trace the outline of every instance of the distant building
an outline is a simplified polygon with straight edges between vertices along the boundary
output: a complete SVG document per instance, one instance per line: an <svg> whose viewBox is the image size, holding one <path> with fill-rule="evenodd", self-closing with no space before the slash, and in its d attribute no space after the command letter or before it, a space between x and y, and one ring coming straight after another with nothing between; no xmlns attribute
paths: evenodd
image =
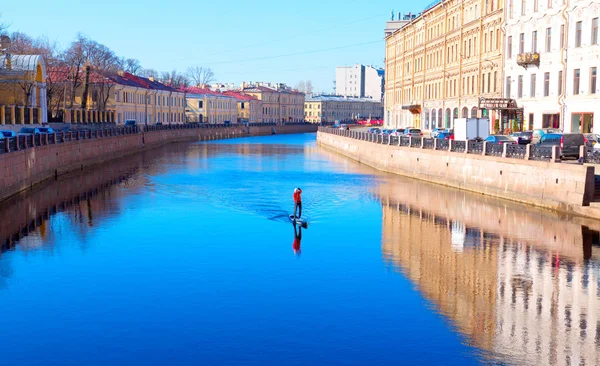
<svg viewBox="0 0 600 366"><path fill-rule="evenodd" d="M363 98L371 98L376 101L381 101L383 94L384 70L372 67L357 64L347 67L336 67L336 95Z"/></svg>
<svg viewBox="0 0 600 366"><path fill-rule="evenodd" d="M257 97L239 92L235 91L227 91L222 94L238 99L237 100L237 123L248 122L260 122L262 117L262 103Z"/></svg>
<svg viewBox="0 0 600 366"><path fill-rule="evenodd" d="M221 124L225 122L235 123L238 121L237 112L238 101L235 97L227 95L223 93L204 88L192 87L188 87L181 90L186 93L186 99L187 103L186 110L186 114L187 122L198 123Z"/></svg>
<svg viewBox="0 0 600 366"><path fill-rule="evenodd" d="M260 122L280 123L289 122L303 122L305 94L292 89L283 84L275 84L261 83L253 84L243 83L241 91L245 94L252 95L261 101L262 115Z"/></svg>
<svg viewBox="0 0 600 366"><path fill-rule="evenodd" d="M364 98L357 98L337 96L318 96L307 98L304 104L304 115L305 121L312 123L333 122L338 121L343 123L355 121L361 119L381 119L383 116L383 104L372 99Z"/></svg>

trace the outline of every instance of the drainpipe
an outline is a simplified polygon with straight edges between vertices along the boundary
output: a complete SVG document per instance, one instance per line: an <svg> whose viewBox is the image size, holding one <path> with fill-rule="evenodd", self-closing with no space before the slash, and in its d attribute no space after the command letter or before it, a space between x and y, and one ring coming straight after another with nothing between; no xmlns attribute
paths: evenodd
<svg viewBox="0 0 600 366"><path fill-rule="evenodd" d="M566 1L562 7L561 12L561 16L563 19L565 27L565 33L562 40L563 46L561 49L561 63L563 67L563 75L561 83L562 87L561 86L562 92L558 97L558 101L560 106L560 119L559 126L561 130L565 130L566 107L565 98L566 100L567 76L568 48L569 37L567 36L568 32L568 19L566 14L567 4Z"/></svg>
<svg viewBox="0 0 600 366"><path fill-rule="evenodd" d="M446 106L447 91L446 78L447 78L446 73L446 62L443 62L443 82L442 87L443 91L442 108L442 123L445 123L444 118L445 120ZM445 11L445 21L446 29L444 33L444 46L447 50L447 36L449 31L448 28L448 10L446 6L445 7L445 2L442 2L442 6ZM462 44L462 39L459 44L459 48ZM442 127L437 125L437 120L436 122L436 127ZM437 118L439 119L439 115Z"/></svg>
<svg viewBox="0 0 600 366"><path fill-rule="evenodd" d="M505 69L506 62L505 55L505 41L507 32L506 29L506 19L509 19L507 14L508 8L504 7L503 11L504 15L504 20L501 27L502 33L502 49L500 49L501 61L501 65L502 65L500 73L501 75L500 85L500 89L501 97L504 97L506 72ZM502 120L501 110L498 110L498 116L493 116L498 117L499 123L499 127ZM490 127L490 131L493 131L493 127L495 124L495 118L494 120L490 120L491 125ZM489 110L488 112L488 118L490 115ZM507 97L510 98L510 95Z"/></svg>

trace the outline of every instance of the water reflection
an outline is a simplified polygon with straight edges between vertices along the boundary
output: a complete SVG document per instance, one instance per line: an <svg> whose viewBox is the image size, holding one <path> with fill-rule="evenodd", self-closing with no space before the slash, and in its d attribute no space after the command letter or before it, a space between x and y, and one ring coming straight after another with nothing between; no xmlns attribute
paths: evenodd
<svg viewBox="0 0 600 366"><path fill-rule="evenodd" d="M293 224L294 229L294 233L293 250L295 255L299 256L301 254L301 250L302 230L302 226L300 225Z"/></svg>
<svg viewBox="0 0 600 366"><path fill-rule="evenodd" d="M487 352L489 358L519 364L583 364L587 365L600 364L600 249L598 245L598 222L555 214L540 210L526 210L523 206L429 185L421 182L392 179L376 189L375 195L383 204L383 232L382 249L385 260L394 265L408 277L439 312L451 319L455 327L468 337L468 342Z"/></svg>

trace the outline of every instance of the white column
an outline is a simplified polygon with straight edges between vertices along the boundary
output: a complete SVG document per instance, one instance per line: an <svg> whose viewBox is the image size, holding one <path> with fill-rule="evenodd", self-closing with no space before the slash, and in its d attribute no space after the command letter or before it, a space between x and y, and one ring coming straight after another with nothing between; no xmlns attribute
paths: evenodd
<svg viewBox="0 0 600 366"><path fill-rule="evenodd" d="M48 122L48 115L47 117L48 112L47 105L47 100L46 83L40 83L40 106L42 115L40 118L43 124Z"/></svg>

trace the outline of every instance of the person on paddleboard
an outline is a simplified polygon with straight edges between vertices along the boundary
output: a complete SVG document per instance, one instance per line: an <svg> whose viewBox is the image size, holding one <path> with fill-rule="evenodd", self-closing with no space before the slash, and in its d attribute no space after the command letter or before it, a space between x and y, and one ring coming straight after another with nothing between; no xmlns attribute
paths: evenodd
<svg viewBox="0 0 600 366"><path fill-rule="evenodd" d="M302 201L301 197L302 191L300 188L295 188L293 195L294 203L294 217L299 219L300 217L301 219L302 209ZM298 211L298 215L296 215L297 210Z"/></svg>

